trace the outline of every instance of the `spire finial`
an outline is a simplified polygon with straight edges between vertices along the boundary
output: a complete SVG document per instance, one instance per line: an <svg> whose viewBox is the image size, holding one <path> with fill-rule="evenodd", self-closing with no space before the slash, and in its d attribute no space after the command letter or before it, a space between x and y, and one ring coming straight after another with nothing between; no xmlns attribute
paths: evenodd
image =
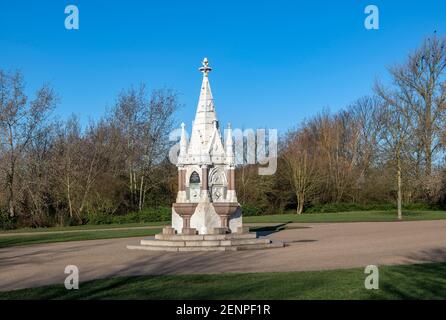
<svg viewBox="0 0 446 320"><path fill-rule="evenodd" d="M204 77L205 76L209 75L207 74L213 69L208 66L209 64L209 62L207 58L205 57L202 62L202 64L203 66L198 69L203 73Z"/></svg>

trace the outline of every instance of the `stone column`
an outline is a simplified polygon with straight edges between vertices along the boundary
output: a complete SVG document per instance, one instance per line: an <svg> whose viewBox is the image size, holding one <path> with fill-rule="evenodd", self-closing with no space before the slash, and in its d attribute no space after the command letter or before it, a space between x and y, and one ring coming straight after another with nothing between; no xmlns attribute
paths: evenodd
<svg viewBox="0 0 446 320"><path fill-rule="evenodd" d="M202 177L201 190L208 190L208 167L207 165L203 165L202 168Z"/></svg>
<svg viewBox="0 0 446 320"><path fill-rule="evenodd" d="M181 167L179 167L178 170L178 191L176 203L182 203L187 201L185 181L185 174L186 172L185 168Z"/></svg>
<svg viewBox="0 0 446 320"><path fill-rule="evenodd" d="M210 202L210 200L208 188L208 170L209 170L207 165L202 165L202 169L201 186L201 201L208 202Z"/></svg>
<svg viewBox="0 0 446 320"><path fill-rule="evenodd" d="M187 229L190 228L190 223L191 215L183 215L183 229Z"/></svg>
<svg viewBox="0 0 446 320"><path fill-rule="evenodd" d="M227 169L227 178L228 182L227 191L227 200L230 202L237 202L237 200L235 188L235 168L232 166Z"/></svg>
<svg viewBox="0 0 446 320"><path fill-rule="evenodd" d="M229 229L229 216L227 215L222 215L220 216L221 220L221 227L224 228Z"/></svg>
<svg viewBox="0 0 446 320"><path fill-rule="evenodd" d="M178 185L179 191L185 191L185 170L183 168L179 168L178 173Z"/></svg>
<svg viewBox="0 0 446 320"><path fill-rule="evenodd" d="M235 169L232 167L231 166L228 170L228 190L235 190Z"/></svg>

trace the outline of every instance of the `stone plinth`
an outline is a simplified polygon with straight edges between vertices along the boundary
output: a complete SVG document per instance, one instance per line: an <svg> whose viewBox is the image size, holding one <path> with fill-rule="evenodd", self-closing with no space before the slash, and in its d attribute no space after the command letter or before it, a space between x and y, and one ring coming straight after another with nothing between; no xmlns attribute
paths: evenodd
<svg viewBox="0 0 446 320"><path fill-rule="evenodd" d="M195 235L197 234L197 230L194 228L182 228L182 230L181 234L186 235Z"/></svg>
<svg viewBox="0 0 446 320"><path fill-rule="evenodd" d="M142 239L140 245L127 247L131 249L157 251L171 251L175 252L188 251L228 251L251 250L258 249L279 248L285 245L279 241L274 242L265 238L257 238L256 233L246 233L242 234L234 233L229 234L201 235L190 235L178 234L174 235L158 234L154 238Z"/></svg>
<svg viewBox="0 0 446 320"><path fill-rule="evenodd" d="M238 227L236 232L241 234L242 233L248 233L249 231L249 227L245 226L240 226L242 227Z"/></svg>
<svg viewBox="0 0 446 320"><path fill-rule="evenodd" d="M169 235L174 235L176 234L176 230L170 226L167 226L162 229L162 234Z"/></svg>
<svg viewBox="0 0 446 320"><path fill-rule="evenodd" d="M217 228L213 228L212 232L210 233L213 234L225 234L230 233L230 232L229 228L225 227L221 227Z"/></svg>

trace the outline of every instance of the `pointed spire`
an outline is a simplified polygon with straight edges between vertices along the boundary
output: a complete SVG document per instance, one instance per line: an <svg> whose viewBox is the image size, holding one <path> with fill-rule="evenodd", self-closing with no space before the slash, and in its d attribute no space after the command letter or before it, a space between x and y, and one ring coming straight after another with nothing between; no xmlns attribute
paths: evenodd
<svg viewBox="0 0 446 320"><path fill-rule="evenodd" d="M226 140L226 144L227 148L228 146L232 146L233 145L232 132L231 124L229 123L228 122L226 133L227 132Z"/></svg>
<svg viewBox="0 0 446 320"><path fill-rule="evenodd" d="M214 107L213 98L209 82L208 75L212 68L209 67L209 63L207 58L204 58L202 64L203 66L198 69L203 73L203 77L202 84L200 92L198 111L213 111Z"/></svg>
<svg viewBox="0 0 446 320"><path fill-rule="evenodd" d="M233 146L233 140L231 124L229 122L228 125L226 132L226 138L225 143L226 151L226 155L228 162L228 164L234 164L235 158Z"/></svg>
<svg viewBox="0 0 446 320"><path fill-rule="evenodd" d="M208 73L213 69L208 66L209 62L207 58L205 57L202 62L202 64L203 66L198 69L203 73L203 74L206 78L208 75Z"/></svg>
<svg viewBox="0 0 446 320"><path fill-rule="evenodd" d="M211 144L218 140L221 147L220 150L224 150L219 132L217 131L218 139L214 139L215 126L218 122L215 110L213 98L208 75L212 68L209 67L209 62L207 58L204 58L202 65L199 69L203 74L202 84L200 90L200 94L197 108L194 122L192 127L191 136L188 148L189 156L197 156L201 159L203 163L210 162L206 159L210 157Z"/></svg>
<svg viewBox="0 0 446 320"><path fill-rule="evenodd" d="M183 163L187 154L187 139L186 135L185 126L184 122L182 123L181 124L181 130L180 147L180 151L178 161L179 164Z"/></svg>

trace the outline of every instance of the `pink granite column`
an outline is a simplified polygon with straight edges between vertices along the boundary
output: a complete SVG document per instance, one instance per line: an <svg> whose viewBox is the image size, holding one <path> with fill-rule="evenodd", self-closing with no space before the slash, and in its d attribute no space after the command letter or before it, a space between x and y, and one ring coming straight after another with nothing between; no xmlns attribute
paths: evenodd
<svg viewBox="0 0 446 320"><path fill-rule="evenodd" d="M201 186L201 190L208 190L208 167L207 165L203 165L202 168L202 177Z"/></svg>
<svg viewBox="0 0 446 320"><path fill-rule="evenodd" d="M228 182L228 190L235 190L235 169L233 168L229 168L228 171L228 176L227 174Z"/></svg>
<svg viewBox="0 0 446 320"><path fill-rule="evenodd" d="M183 168L179 168L178 173L178 187L179 191L185 191L185 170Z"/></svg>

